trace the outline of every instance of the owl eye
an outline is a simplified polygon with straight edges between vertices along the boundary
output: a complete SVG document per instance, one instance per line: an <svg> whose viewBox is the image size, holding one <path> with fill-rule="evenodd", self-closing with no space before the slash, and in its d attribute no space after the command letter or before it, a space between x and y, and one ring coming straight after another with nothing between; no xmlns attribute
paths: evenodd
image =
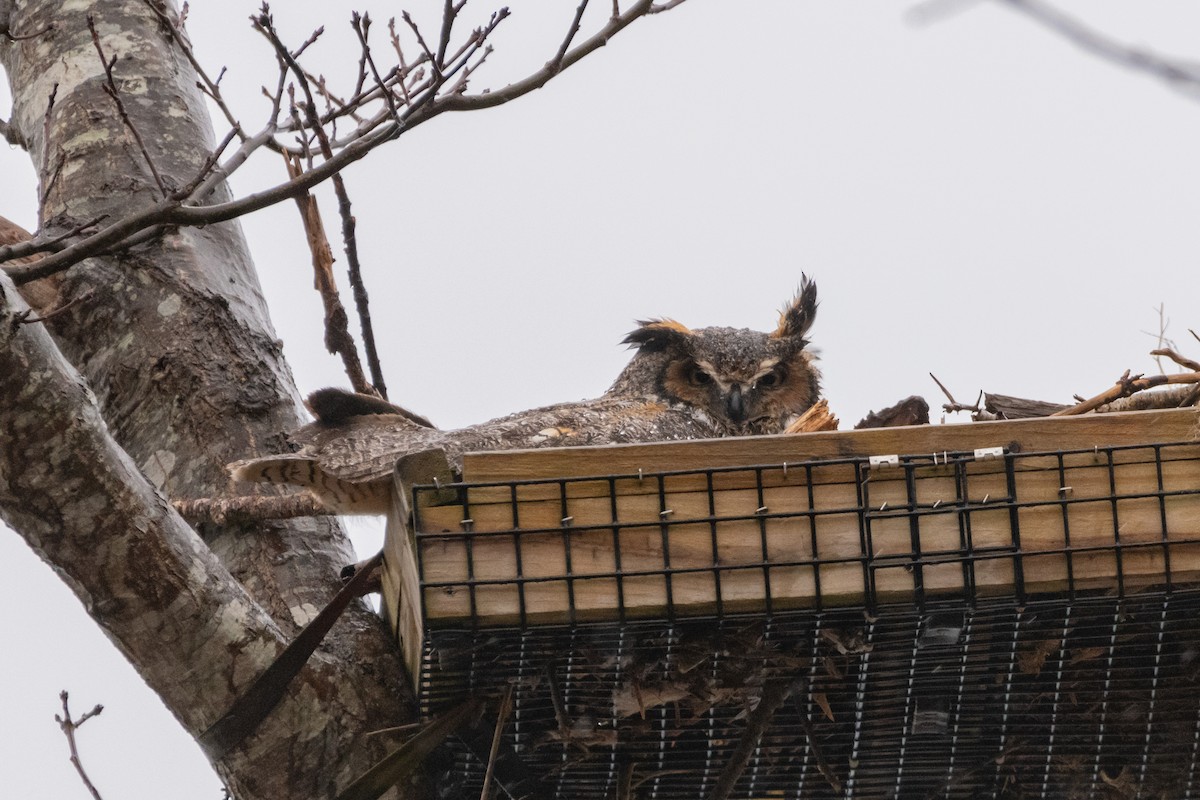
<svg viewBox="0 0 1200 800"><path fill-rule="evenodd" d="M761 376L756 383L760 387L769 388L774 387L780 384L782 380L781 374L777 371Z"/></svg>
<svg viewBox="0 0 1200 800"><path fill-rule="evenodd" d="M712 381L712 377L705 371L698 366L693 365L689 368L688 375L688 379L691 384L697 386L704 386L709 385Z"/></svg>

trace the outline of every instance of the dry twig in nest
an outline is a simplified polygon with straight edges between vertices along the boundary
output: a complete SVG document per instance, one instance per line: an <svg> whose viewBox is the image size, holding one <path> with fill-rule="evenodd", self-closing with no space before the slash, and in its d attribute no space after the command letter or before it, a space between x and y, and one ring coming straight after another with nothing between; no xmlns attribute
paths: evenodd
<svg viewBox="0 0 1200 800"><path fill-rule="evenodd" d="M1145 377L1141 375L1131 376L1130 371L1126 370L1113 386L1105 392L1083 401L1073 406L1057 412L1051 416L1065 416L1082 414L1139 392L1158 386L1173 384L1191 384L1200 383L1200 371L1194 372Z"/></svg>
<svg viewBox="0 0 1200 800"><path fill-rule="evenodd" d="M822 399L807 410L801 416L785 429L784 433L790 434L799 433L838 430L839 420L830 412L827 401Z"/></svg>

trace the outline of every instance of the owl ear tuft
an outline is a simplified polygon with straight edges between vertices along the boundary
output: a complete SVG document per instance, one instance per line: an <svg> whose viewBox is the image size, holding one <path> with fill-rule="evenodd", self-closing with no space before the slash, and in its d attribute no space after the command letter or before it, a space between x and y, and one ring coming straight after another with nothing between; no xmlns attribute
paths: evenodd
<svg viewBox="0 0 1200 800"><path fill-rule="evenodd" d="M781 310L778 327L770 336L777 339L799 339L802 346L808 342L803 338L813 323L818 305L816 283L802 274L801 284L793 299Z"/></svg>
<svg viewBox="0 0 1200 800"><path fill-rule="evenodd" d="M682 324L673 319L638 320L639 327L630 333L621 342L638 348L640 352L660 352L673 345L682 345L687 343L693 335L692 331Z"/></svg>

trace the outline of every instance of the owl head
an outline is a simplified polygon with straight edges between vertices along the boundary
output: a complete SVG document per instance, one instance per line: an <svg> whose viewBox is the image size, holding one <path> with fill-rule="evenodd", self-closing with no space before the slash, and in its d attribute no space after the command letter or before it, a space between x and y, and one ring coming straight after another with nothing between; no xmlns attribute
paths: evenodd
<svg viewBox="0 0 1200 800"><path fill-rule="evenodd" d="M607 394L655 396L694 408L727 435L778 433L817 401L819 393L819 374L806 335L815 318L817 301L816 284L804 276L799 290L781 312L777 328L770 333L720 327L692 330L671 319L644 320L623 340L638 351Z"/></svg>

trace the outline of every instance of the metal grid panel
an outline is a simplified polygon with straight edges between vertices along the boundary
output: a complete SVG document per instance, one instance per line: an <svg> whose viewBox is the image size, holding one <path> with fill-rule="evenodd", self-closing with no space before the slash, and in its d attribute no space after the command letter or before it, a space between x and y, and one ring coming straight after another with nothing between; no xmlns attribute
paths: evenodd
<svg viewBox="0 0 1200 800"><path fill-rule="evenodd" d="M879 467L857 460L600 478L611 513L606 525L573 526L573 481L555 481L560 526L522 527L516 502L507 531L420 532L417 541L455 541L467 555L467 572L457 580L425 580L422 591L455 591L469 598L470 620L426 626L421 683L424 712L432 715L470 695L511 693L514 703L496 773L499 796L699 798L713 796L741 749L749 748L729 797L1002 797L1087 798L1199 796L1200 706L1200 593L1188 587L1199 517L1194 513L1196 444L1180 444L1005 455L984 470L973 453L897 458L889 487L877 495ZM707 508L682 518L663 513L653 527L662 544L656 569L623 551L628 530L645 532L647 523L624 521L620 484L654 480L659 511L669 511L672 480L699 475L708 490ZM494 717L455 740L445 757L445 790L479 794ZM561 585L569 606L565 624L534 626L526 614L532 586ZM561 572L552 576L526 574L521 540L549 534L562 541ZM506 537L517 557L511 580L479 576L490 568L470 558L486 537ZM759 576L764 595L756 614L731 611L723 575L748 570ZM612 620L588 623L575 614L575 603L597 579L616 587ZM721 525L750 522L759 558L732 565L722 558ZM859 534L853 555L826 556L821 519L854 515ZM623 602L635 580L659 580L665 601L659 618L636 619ZM520 615L514 626L483 627L475 615L497 588L511 591ZM676 531L710 533L710 564L672 561ZM611 570L584 572L575 544L589 534L611 541ZM823 470L852 475L853 504L819 507ZM807 495L807 508L775 513L767 502L787 470L804 477L792 491ZM680 603L680 580L705 575L715 595L707 615ZM814 590L809 608L782 608L774 600L800 569ZM733 477L758 505L749 512L723 509L715 487ZM1033 513L1062 520L1053 543L1021 537ZM853 606L825 591L850 568L858 575L862 598ZM781 536L806 539L809 558L775 559ZM1030 470L1051 483L1053 497L1027 498L1020 489ZM783 700L770 718L756 721L755 708L772 696ZM996 563L1011 580L1010 592L993 597ZM1086 490L1071 483L1097 469L1100 483ZM513 499L543 482L504 484ZM470 493L463 486L462 519L471 520ZM1135 468L1142 479L1135 491L1124 488ZM997 515L1005 521L1003 539L996 538ZM1035 589L1060 584L1053 596Z"/></svg>
<svg viewBox="0 0 1200 800"><path fill-rule="evenodd" d="M1016 603L991 601L976 608L882 609L869 619L853 612L794 612L765 619L688 620L665 625L642 621L541 629L431 632L425 648L424 711L432 715L471 694L500 694L511 685L515 705L504 735L505 755L497 774L502 796L606 798L627 778L639 797L708 798L749 728L748 718L769 684L783 682L787 696L755 747L730 796L815 798L858 797L1192 797L1200 791L1196 770L1199 724L1200 594L1180 592L1138 598ZM446 790L478 796L493 717L454 742L445 771Z"/></svg>
<svg viewBox="0 0 1200 800"><path fill-rule="evenodd" d="M667 619L802 607L865 606L901 599L922 605L927 594L968 598L1107 588L1124 595L1128 579L1136 586L1200 577L1200 530L1190 520L1200 517L1200 444L1178 443L1039 453L950 453L897 457L888 466L852 459L675 472L457 486L459 503L429 509L420 501L426 492L445 493L447 487L414 487L423 619L430 625L518 624L646 617ZM1171 566L1176 553L1185 554L1186 570Z"/></svg>

